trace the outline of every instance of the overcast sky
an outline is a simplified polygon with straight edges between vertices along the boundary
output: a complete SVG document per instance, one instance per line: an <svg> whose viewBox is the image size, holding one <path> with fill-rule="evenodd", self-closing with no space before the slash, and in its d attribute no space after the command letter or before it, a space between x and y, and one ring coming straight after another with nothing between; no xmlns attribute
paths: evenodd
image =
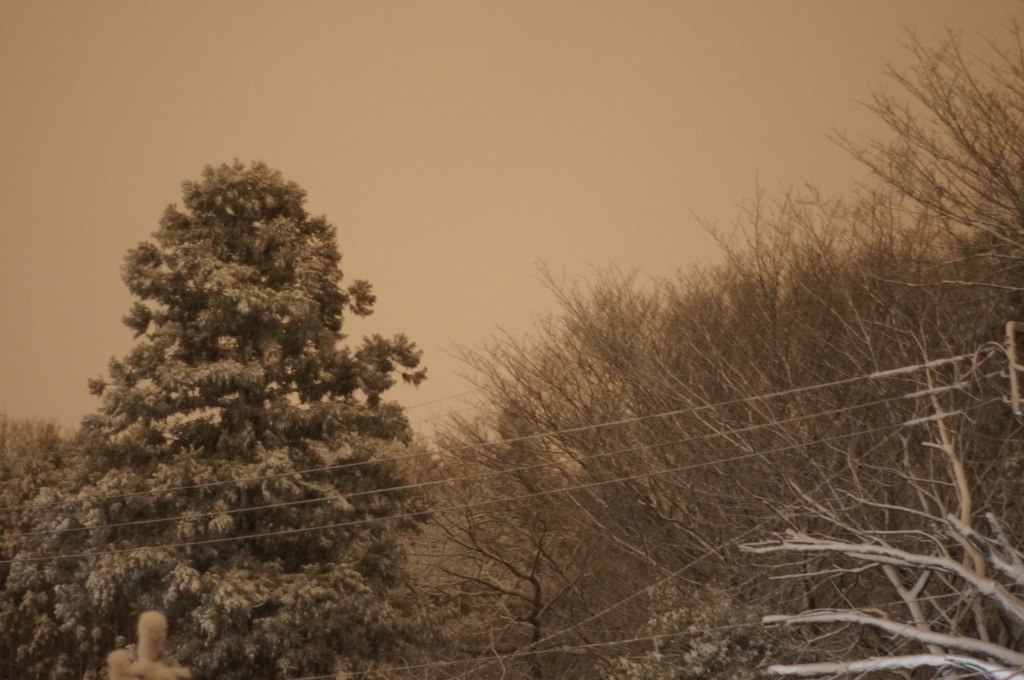
<svg viewBox="0 0 1024 680"><path fill-rule="evenodd" d="M758 184L773 193L808 179L839 193L864 176L860 168L827 139L833 127L869 136L880 132L861 102L885 82L884 65L905 62L905 30L939 38L951 28L976 45L980 34L1002 38L1017 0L861 0L489 1L118 2L2 0L0 8L0 408L10 416L55 418L71 427L99 405L85 385L131 347L131 333L119 321L132 302L119 276L124 252L153 233L165 205L180 201L180 182L198 178L204 165L261 159L307 189L309 209L336 224L346 279L368 278L379 296L376 315L347 325L349 335L404 332L423 348L430 379L420 389L395 388L422 431L427 419L461 404L451 396L470 390L448 348L475 343L500 328L527 333L537 315L553 311L551 296L538 279L538 262L574 279L611 264L655 277L715 258L715 247L695 216L729 224Z"/></svg>

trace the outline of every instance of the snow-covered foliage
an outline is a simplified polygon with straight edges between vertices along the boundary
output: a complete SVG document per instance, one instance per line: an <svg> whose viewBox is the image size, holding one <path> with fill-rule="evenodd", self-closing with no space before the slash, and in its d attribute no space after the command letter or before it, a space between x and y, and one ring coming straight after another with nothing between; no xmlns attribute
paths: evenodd
<svg viewBox="0 0 1024 680"><path fill-rule="evenodd" d="M153 238L128 252L122 277L138 300L124 320L139 340L126 357L111 362L109 379L90 382L103 407L83 422L81 464L63 493L39 493L27 534L18 539L3 585L3 601L16 603L20 621L14 661L24 670L19 677L53 680L97 678L105 655L141 610L162 610L175 622L174 650L200 677L268 679L329 673L384 659L414 634L417 609L398 592L404 561L397 542L411 522L381 520L420 508L388 457L411 436L400 408L381 399L398 378L415 383L423 378L417 349L404 336L368 338L355 348L343 344L343 315L369 315L375 299L368 283L359 281L343 289L334 226L304 212L304 191L264 165L235 163L206 169L200 182L184 182L184 208L168 207Z"/></svg>
<svg viewBox="0 0 1024 680"><path fill-rule="evenodd" d="M771 640L749 622L743 623L745 608L722 590L714 587L705 589L682 589L674 585L667 584L651 591L648 600L656 615L637 630L638 637L645 638L632 652L611 658L608 662L612 670L605 675L606 680L700 680L707 678L728 677L737 680L753 680L759 676L759 670L773 655Z"/></svg>

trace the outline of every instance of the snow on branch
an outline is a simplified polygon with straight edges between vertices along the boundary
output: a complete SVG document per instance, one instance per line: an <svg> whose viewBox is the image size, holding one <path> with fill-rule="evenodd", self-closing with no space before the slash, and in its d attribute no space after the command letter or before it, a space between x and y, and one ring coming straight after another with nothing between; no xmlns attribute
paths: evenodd
<svg viewBox="0 0 1024 680"><path fill-rule="evenodd" d="M797 532L789 532L786 539L747 544L740 547L745 551L758 554L781 552L794 553L830 553L841 554L855 560L897 567L943 572L959 577L991 601L1019 625L1024 626L1024 604L1001 584L982 573L978 573L948 557L913 553L890 546L816 538ZM1001 571L1005 568L1011 568L1012 564L996 554L989 545L989 550L981 552L993 567ZM981 537L953 517L947 521L970 541L972 535L981 541ZM1024 574L1016 574L1015 580L1024 578Z"/></svg>
<svg viewBox="0 0 1024 680"><path fill-rule="evenodd" d="M1024 676L1024 672L968 657L953 655L922 654L904 656L882 657L846 662L805 664L797 665L773 665L767 669L770 674L799 677L810 677L828 675L861 674L877 671L899 671L930 667L945 670L954 670L965 671L995 680L1021 680Z"/></svg>
<svg viewBox="0 0 1024 680"><path fill-rule="evenodd" d="M979 552L988 564L1000 573L1014 581L1017 585L1024 586L1024 566L1021 562L1020 557L1009 545L994 516L988 513L987 518L991 526L998 531L1000 547L1007 555L1000 554L995 548L992 541L978 533L974 529L952 516L947 517L947 520L954 530L968 540Z"/></svg>
<svg viewBox="0 0 1024 680"><path fill-rule="evenodd" d="M958 650L990 659L1011 667L1024 668L1024 655L993 643L963 636L935 632L918 628L912 624L887 620L853 610L814 610L794 615L771 615L763 617L762 621L765 625L782 624L786 625L799 624L849 623L876 628L894 636L916 641L928 645L934 645Z"/></svg>

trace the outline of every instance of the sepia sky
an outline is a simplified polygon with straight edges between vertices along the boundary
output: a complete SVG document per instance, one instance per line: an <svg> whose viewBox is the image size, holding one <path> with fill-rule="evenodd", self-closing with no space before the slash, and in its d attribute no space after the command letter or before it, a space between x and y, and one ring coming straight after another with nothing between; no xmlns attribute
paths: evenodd
<svg viewBox="0 0 1024 680"><path fill-rule="evenodd" d="M150 236L166 204L180 202L180 182L198 178L204 165L261 159L309 192L308 209L337 225L346 279L368 278L379 296L375 316L346 325L349 335L406 333L423 348L430 378L422 387L393 390L421 432L440 412L465 407L455 395L471 390L450 350L504 330L520 335L554 305L537 272L540 263L571 280L612 264L655 277L715 258L716 249L697 217L728 225L757 186L774 193L807 180L841 193L865 174L827 138L833 128L872 136L881 132L861 103L884 82L884 64L903 64L906 29L927 37L959 30L969 45L980 45L979 34L1001 38L1018 0L601 0L430 1L75 1L2 0L0 9L0 410L12 416L54 418L71 427L99 405L85 385L132 346L131 333L119 321L132 302L119 276L125 251Z"/></svg>

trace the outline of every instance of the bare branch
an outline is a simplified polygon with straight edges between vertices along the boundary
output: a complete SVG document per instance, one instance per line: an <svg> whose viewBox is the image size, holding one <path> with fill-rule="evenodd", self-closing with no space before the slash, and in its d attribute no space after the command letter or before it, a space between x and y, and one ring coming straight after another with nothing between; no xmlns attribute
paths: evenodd
<svg viewBox="0 0 1024 680"><path fill-rule="evenodd" d="M762 622L766 625L779 624L788 625L818 623L850 623L876 628L895 636L916 641L926 645L934 645L957 650L995 660L1014 668L1024 668L1024 655L993 643L955 635L920 630L912 624L890 621L856 611L840 611L815 610L794 615L771 615L763 617Z"/></svg>
<svg viewBox="0 0 1024 680"><path fill-rule="evenodd" d="M950 558L917 554L891 547L874 545L848 543L843 541L818 539L792 532L786 540L741 545L743 551L759 554L782 552L831 553L842 554L852 559L899 567L916 568L943 572L957 576L972 586L980 593L988 597L1003 611L1020 625L1024 625L1024 604L997 581L976 573Z"/></svg>
<svg viewBox="0 0 1024 680"><path fill-rule="evenodd" d="M997 680L1020 680L1021 671L963 656L951 655L922 654L905 656L883 657L847 662L803 664L799 665L777 665L769 666L767 672L776 675L807 677L834 675L863 674L878 671L889 671L912 670L919 668L933 668L962 670Z"/></svg>

